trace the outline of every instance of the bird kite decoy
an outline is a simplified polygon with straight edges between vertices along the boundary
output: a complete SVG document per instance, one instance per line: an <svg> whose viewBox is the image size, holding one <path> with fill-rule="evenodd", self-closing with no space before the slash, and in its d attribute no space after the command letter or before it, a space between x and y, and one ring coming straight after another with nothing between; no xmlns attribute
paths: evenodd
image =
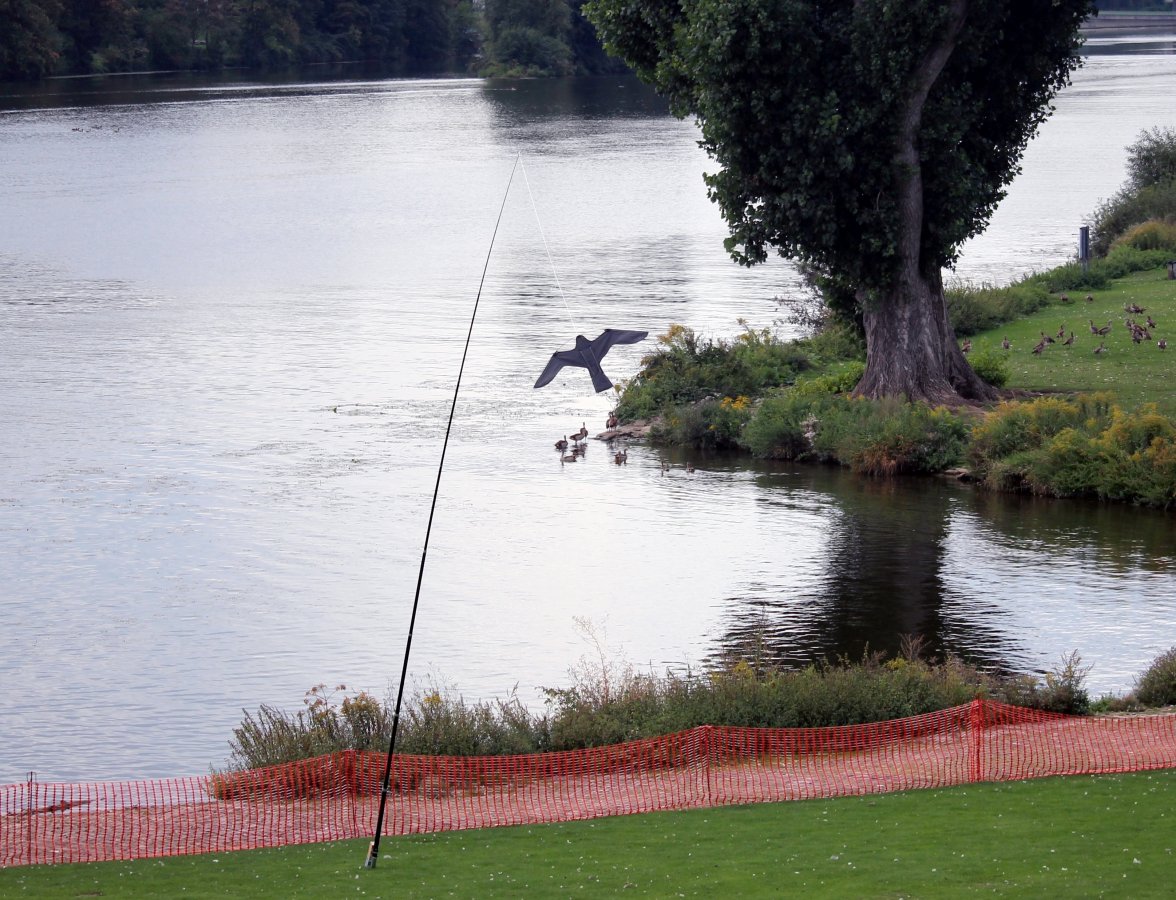
<svg viewBox="0 0 1176 900"><path fill-rule="evenodd" d="M613 384L601 369L601 361L611 348L618 344L630 344L639 342L647 337L648 331L638 331L611 329L605 329L599 336L590 341L582 335L576 336L574 349L554 353L533 387L540 388L551 382L558 373L566 366L576 366L586 368L591 376L595 392L601 392L613 388Z"/></svg>

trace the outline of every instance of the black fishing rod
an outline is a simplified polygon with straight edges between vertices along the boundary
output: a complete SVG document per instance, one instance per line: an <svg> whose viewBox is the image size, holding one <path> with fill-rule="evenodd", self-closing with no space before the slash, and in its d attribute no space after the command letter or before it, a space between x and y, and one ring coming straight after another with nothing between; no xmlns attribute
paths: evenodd
<svg viewBox="0 0 1176 900"><path fill-rule="evenodd" d="M392 762L394 754L415 623L417 615L431 529L438 498L445 457L455 413L458 396L484 283L497 233L521 155L516 158L493 232L475 301L455 386L427 524L403 660L381 790L379 809L375 831L365 863L365 868L375 869L389 792Z"/></svg>

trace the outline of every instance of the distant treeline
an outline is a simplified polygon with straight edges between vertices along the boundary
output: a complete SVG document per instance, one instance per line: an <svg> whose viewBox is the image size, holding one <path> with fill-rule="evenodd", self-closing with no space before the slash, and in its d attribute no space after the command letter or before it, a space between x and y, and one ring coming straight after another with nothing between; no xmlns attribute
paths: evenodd
<svg viewBox="0 0 1176 900"><path fill-rule="evenodd" d="M1099 11L1130 12L1173 12L1173 0L1095 0L1095 4Z"/></svg>
<svg viewBox="0 0 1176 900"><path fill-rule="evenodd" d="M280 68L309 64L361 61L380 62L392 74L566 75L624 71L624 65L604 54L593 28L579 12L584 0L0 0L0 80L34 79L49 76L170 69L213 70L229 67Z"/></svg>

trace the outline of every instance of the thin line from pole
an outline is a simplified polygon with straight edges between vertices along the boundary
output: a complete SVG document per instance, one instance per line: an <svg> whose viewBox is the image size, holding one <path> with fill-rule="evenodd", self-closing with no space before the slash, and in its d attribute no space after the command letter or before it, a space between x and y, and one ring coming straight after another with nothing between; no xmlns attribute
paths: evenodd
<svg viewBox="0 0 1176 900"><path fill-rule="evenodd" d="M377 860L389 790L392 762L396 741L413 635L416 621L432 523L437 504L446 451L454 419L457 401L481 296L497 233L505 208L515 173L519 166L521 158L521 152L516 157L492 235L471 317L453 396L446 430L427 524L405 648L381 790L379 809L375 831L365 863L365 868L375 868Z"/></svg>
<svg viewBox="0 0 1176 900"><path fill-rule="evenodd" d="M538 209L530 185L525 163L521 167L524 180L531 203L532 208L553 277L562 300L571 330L578 333L579 329L572 314L557 271L539 215Z"/></svg>

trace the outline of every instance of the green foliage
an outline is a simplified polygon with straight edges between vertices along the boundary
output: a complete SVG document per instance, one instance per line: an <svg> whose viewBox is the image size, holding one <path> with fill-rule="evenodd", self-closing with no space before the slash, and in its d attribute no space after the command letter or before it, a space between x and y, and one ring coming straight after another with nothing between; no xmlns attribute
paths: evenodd
<svg viewBox="0 0 1176 900"><path fill-rule="evenodd" d="M1038 281L1023 280L1004 287L988 285L978 286L962 282L951 285L945 291L949 319L956 334L961 337L970 336L1023 316L1031 314L1053 302L1047 287Z"/></svg>
<svg viewBox="0 0 1176 900"><path fill-rule="evenodd" d="M486 17L490 36L491 58L490 75L569 75L573 69L572 53L569 43L571 28L571 12L566 0L486 0Z"/></svg>
<svg viewBox="0 0 1176 900"><path fill-rule="evenodd" d="M246 711L241 724L233 730L233 737L229 742L231 753L230 766L234 769L259 768L350 749L366 750L379 749L386 744L391 725L391 717L378 700L365 692L350 696L345 695L339 703L335 695L346 690L346 685L339 685L330 692L321 684L309 689L304 698L304 709L292 715L263 703L256 715Z"/></svg>
<svg viewBox="0 0 1176 900"><path fill-rule="evenodd" d="M967 428L962 418L952 411L894 398L872 400L820 393L804 388L766 398L744 431L745 441L755 455L767 458L794 459L840 463L861 474L888 475L938 472L960 462L965 451Z"/></svg>
<svg viewBox="0 0 1176 900"><path fill-rule="evenodd" d="M1028 675L1004 677L985 673L954 658L933 662L920 658L921 640L907 640L902 656L890 659L867 653L858 661L823 662L799 669L784 669L736 656L720 667L706 672L667 672L663 677L637 671L630 663L610 656L601 637L587 620L576 620L594 648L569 669L570 686L546 689L548 714L534 716L515 698L467 705L460 696L432 685L406 701L396 748L402 753L436 755L502 755L600 746L670 733L706 724L758 727L818 727L855 724L905 717L956 706L981 696L1041 709L1083 714L1089 705L1082 685L1087 672L1076 653L1064 658L1062 667L1040 678ZM391 709L364 692L334 702L343 685L328 694L321 684L307 692L304 711L289 716L264 705L257 716L247 713L232 742L231 771L268 766L349 749L383 750L390 734Z"/></svg>
<svg viewBox="0 0 1176 900"><path fill-rule="evenodd" d="M1155 659L1137 680L1135 688L1135 696L1138 701L1152 707L1176 705L1176 647L1172 647Z"/></svg>
<svg viewBox="0 0 1176 900"><path fill-rule="evenodd" d="M304 697L304 709L292 714L263 704L256 714L246 711L242 723L233 730L229 771L264 767L346 750L386 750L391 734L393 707L364 692L348 695L344 684L329 691L321 684L310 689ZM397 751L412 754L445 755L494 755L538 752L548 747L546 718L532 716L513 695L505 700L468 704L451 690L430 683L426 690L416 690L404 702L398 732Z"/></svg>
<svg viewBox="0 0 1176 900"><path fill-rule="evenodd" d="M431 685L427 691L416 691L405 704L397 747L403 753L433 755L506 755L538 752L548 748L547 723L545 717L533 718L515 695L490 702L467 703L450 689Z"/></svg>
<svg viewBox="0 0 1176 900"><path fill-rule="evenodd" d="M1176 181L1176 128L1157 128L1143 130L1132 145L1127 148L1128 158L1128 189L1138 190L1151 186Z"/></svg>
<svg viewBox="0 0 1176 900"><path fill-rule="evenodd" d="M0 80L43 77L53 71L59 57L60 35L54 25L62 9L57 0L0 0L0 22L4 23L0 31Z"/></svg>
<svg viewBox="0 0 1176 900"><path fill-rule="evenodd" d="M1109 396L1094 394L1070 400L1043 398L1027 403L1004 403L974 428L969 452L978 477L987 485L998 490L1019 490L1056 497L1085 497L1126 502L1158 508L1176 507L1176 423L1159 413L1153 404L1128 413L1110 403Z"/></svg>
<svg viewBox="0 0 1176 900"><path fill-rule="evenodd" d="M1087 715L1091 710L1091 702L1084 684L1091 667L1082 665L1081 656L1076 651L1063 655L1058 667L1044 674L1043 678L1027 675L1018 675L996 680L993 698L1016 706L1072 715Z"/></svg>
<svg viewBox="0 0 1176 900"><path fill-rule="evenodd" d="M487 70L487 75L503 77L566 75L572 72L571 50L559 37L545 34L535 29L514 27L504 30L492 44L493 61Z"/></svg>
<svg viewBox="0 0 1176 900"><path fill-rule="evenodd" d="M1176 253L1176 221L1166 221L1150 220L1127 230L1112 243L1112 252L1121 247L1127 247L1142 251L1150 251L1159 250L1170 256Z"/></svg>
<svg viewBox="0 0 1176 900"><path fill-rule="evenodd" d="M678 406L666 411L651 431L651 439L656 442L697 447L703 449L730 449L743 447L742 431L753 414L752 402L745 395L734 398L725 397L720 400L709 399L693 404Z"/></svg>
<svg viewBox="0 0 1176 900"><path fill-rule="evenodd" d="M792 391L792 396L812 396L822 394L846 394L852 391L864 373L865 364L859 360L849 360L838 365L821 375L798 379Z"/></svg>
<svg viewBox="0 0 1176 900"><path fill-rule="evenodd" d="M598 681L581 680L568 689L551 690L553 750L600 746L688 729L705 723L750 727L817 727L856 724L910 716L963 704L988 690L987 677L954 659L937 665L912 658L887 661L870 654L857 663L845 660L794 670L755 667L746 661L735 661L726 669L705 673L670 673L660 678L631 671L603 692Z"/></svg>
<svg viewBox="0 0 1176 900"><path fill-rule="evenodd" d="M992 347L972 353L969 358L969 362L975 372L986 382L996 387L1003 387L1008 383L1010 376L1010 368L1006 355Z"/></svg>
<svg viewBox="0 0 1176 900"><path fill-rule="evenodd" d="M230 66L274 67L359 60L378 61L397 74L466 73L481 67L493 74L559 74L624 71L624 65L604 54L593 28L580 13L581 0L488 0L484 7L467 0L281 0L249 4L163 2L159 0L105 0L99 4L56 0L0 0L0 80L159 68L212 69Z"/></svg>
<svg viewBox="0 0 1176 900"><path fill-rule="evenodd" d="M659 349L644 358L642 370L625 388L618 406L618 416L623 420L650 418L708 398L735 398L761 395L768 388L788 383L809 365L808 357L798 345L781 341L767 329L755 330L748 327L733 341L701 339L690 328L673 324L666 333L658 337ZM714 420L707 417L706 426Z"/></svg>

